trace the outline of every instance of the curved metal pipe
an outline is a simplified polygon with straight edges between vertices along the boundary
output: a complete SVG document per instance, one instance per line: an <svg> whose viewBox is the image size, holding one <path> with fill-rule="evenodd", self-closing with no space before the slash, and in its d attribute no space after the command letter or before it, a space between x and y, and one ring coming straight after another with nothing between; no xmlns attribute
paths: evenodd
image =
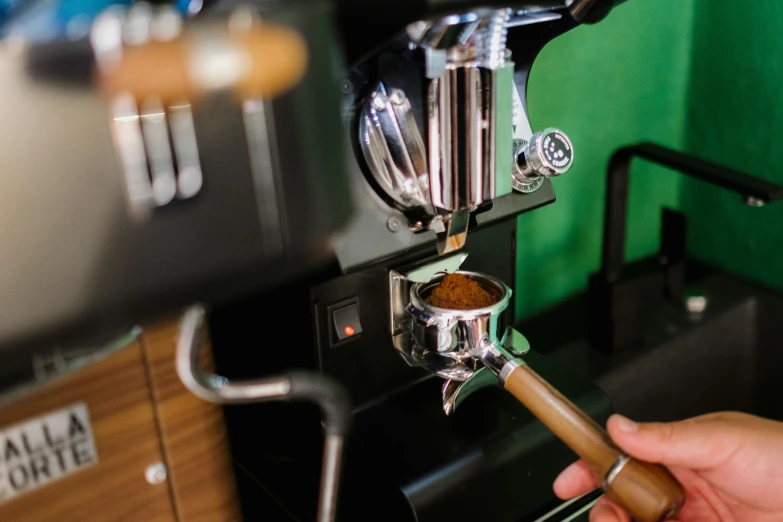
<svg viewBox="0 0 783 522"><path fill-rule="evenodd" d="M663 166L686 175L740 194L748 204L755 206L783 200L783 186L694 156L652 143L640 143L617 149L611 157L607 172L602 253L602 278L610 284L620 279L624 263L624 255L630 171L632 160L638 158Z"/></svg>
<svg viewBox="0 0 783 522"><path fill-rule="evenodd" d="M201 305L193 305L184 312L181 322L176 351L176 368L181 381L194 394L207 401L222 404L242 404L282 400L305 400L317 403L322 410L325 438L317 522L331 522L335 519L344 439L347 431L350 412L350 402L344 388L331 379L320 374L307 372L296 372L268 378L233 382L225 377L206 372L199 364L201 337L205 320L205 311Z"/></svg>

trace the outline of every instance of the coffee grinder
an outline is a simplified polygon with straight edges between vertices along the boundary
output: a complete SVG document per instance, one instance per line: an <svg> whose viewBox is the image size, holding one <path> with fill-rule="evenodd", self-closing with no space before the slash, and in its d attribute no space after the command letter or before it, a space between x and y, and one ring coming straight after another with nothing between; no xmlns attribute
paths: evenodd
<svg viewBox="0 0 783 522"><path fill-rule="evenodd" d="M564 132L550 128L534 133L527 117L525 88L532 61L546 42L579 24L586 2L522 3L513 7L462 9L446 14L433 12L404 24L395 35L353 61L341 84L348 162L349 191L356 213L336 241L334 265L312 276L243 302L213 309L208 318L218 373L237 379L299 366L316 369L344 385L353 403L352 432L346 443L338 520L563 520L576 515L602 494L597 492L571 503L561 503L550 490L553 477L575 457L542 423L592 465L609 496L644 520L662 520L675 513L682 501L682 489L664 469L631 460L613 446L600 426L612 411L606 395L592 383L551 364L531 350L523 335L510 327L516 246L515 216L555 201L549 178L568 172L574 160L574 147ZM315 492L321 461L317 412L305 405L229 406L226 412L246 518L315 519ZM472 279L497 298L491 307L463 312L428 306L426 296L445 273L457 271ZM283 347L264 339L267 327L283 333L290 339ZM499 383L527 406L502 393Z"/></svg>

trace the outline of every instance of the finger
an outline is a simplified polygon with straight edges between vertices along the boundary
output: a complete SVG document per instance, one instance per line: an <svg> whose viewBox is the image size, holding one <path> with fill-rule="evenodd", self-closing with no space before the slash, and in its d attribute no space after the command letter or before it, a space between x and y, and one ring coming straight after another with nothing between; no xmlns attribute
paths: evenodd
<svg viewBox="0 0 783 522"><path fill-rule="evenodd" d="M584 461L580 460L572 464L560 473L553 483L553 489L556 495L563 500L567 500L584 494L597 488L598 486L590 469Z"/></svg>
<svg viewBox="0 0 783 522"><path fill-rule="evenodd" d="M601 497L591 510L589 518L589 522L629 522L630 518L626 513L610 501L605 497Z"/></svg>
<svg viewBox="0 0 783 522"><path fill-rule="evenodd" d="M633 457L650 462L689 467L693 469L705 469L718 466L735 453L741 443L741 439L735 436L736 431L732 429L732 424L719 415L705 416L678 422L666 423L636 423L620 415L615 414L610 417L607 424L607 430L618 446Z"/></svg>

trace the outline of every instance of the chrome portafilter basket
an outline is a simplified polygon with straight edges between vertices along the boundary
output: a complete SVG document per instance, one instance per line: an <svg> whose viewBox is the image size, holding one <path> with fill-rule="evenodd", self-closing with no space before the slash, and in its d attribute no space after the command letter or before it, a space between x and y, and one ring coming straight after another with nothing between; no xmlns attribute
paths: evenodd
<svg viewBox="0 0 783 522"><path fill-rule="evenodd" d="M475 282L494 299L494 304L480 308L468 310L456 310L438 307L431 304L427 300L432 292L442 281L446 274L439 274L428 283L415 283L410 290L410 303L407 309L412 321L412 333L414 341L420 348L463 362L490 345L502 344L507 334L507 311L512 292L504 283L493 277L475 272L459 271L457 273Z"/></svg>
<svg viewBox="0 0 783 522"><path fill-rule="evenodd" d="M521 334L509 327L508 308L513 291L500 280L487 274L457 270L468 254L461 253L447 258L441 258L429 265L408 271L391 271L392 308L392 330L395 347L410 365L417 366L446 379L443 389L443 406L445 414L450 414L465 398L478 389L499 384L498 376L506 364L529 350L529 344ZM494 298L494 303L485 307L468 310L457 310L438 307L428 302L428 297L448 273L458 273L476 282Z"/></svg>

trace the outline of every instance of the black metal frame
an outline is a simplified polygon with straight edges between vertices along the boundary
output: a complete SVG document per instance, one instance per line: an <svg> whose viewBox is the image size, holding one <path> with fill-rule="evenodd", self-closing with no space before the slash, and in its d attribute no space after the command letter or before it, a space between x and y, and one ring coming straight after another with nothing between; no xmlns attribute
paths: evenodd
<svg viewBox="0 0 783 522"><path fill-rule="evenodd" d="M591 341L598 349L613 352L640 341L646 313L662 300L665 294L672 298L681 297L686 248L686 220L683 214L664 209L662 223L661 254L657 262L636 263L634 271L624 264L624 256L631 163L634 158L640 158L740 194L749 205L760 206L783 199L783 186L759 178L752 175L655 144L641 143L618 149L612 156L608 166L601 270L590 278L590 290Z"/></svg>

